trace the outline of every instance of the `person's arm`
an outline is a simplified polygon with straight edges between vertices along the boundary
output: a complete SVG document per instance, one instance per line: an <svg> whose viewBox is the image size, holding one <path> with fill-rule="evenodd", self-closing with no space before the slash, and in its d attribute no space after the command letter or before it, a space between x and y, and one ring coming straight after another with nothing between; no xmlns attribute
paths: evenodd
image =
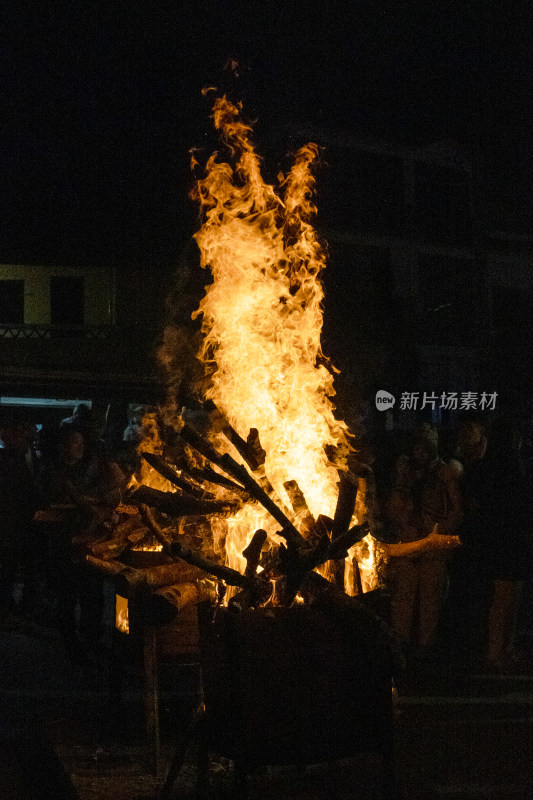
<svg viewBox="0 0 533 800"><path fill-rule="evenodd" d="M397 557L408 556L420 553L446 549L452 549L458 547L461 543L458 536L438 533L436 525L432 532L427 536L421 539L411 542L391 543L380 543L380 547L382 548L385 555L389 557Z"/></svg>

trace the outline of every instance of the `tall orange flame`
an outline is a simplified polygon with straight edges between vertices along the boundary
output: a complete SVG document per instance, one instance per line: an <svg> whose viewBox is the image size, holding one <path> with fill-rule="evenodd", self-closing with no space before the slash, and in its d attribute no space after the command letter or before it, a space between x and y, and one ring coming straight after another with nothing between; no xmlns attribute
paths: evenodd
<svg viewBox="0 0 533 800"><path fill-rule="evenodd" d="M215 100L213 118L236 163L235 167L212 154L207 164L205 177L197 182L197 196L204 213L204 223L195 237L200 249L202 266L210 268L213 278L196 314L202 314L203 344L199 355L212 379L207 394L225 414L231 424L245 439L250 428L257 428L266 456L265 473L280 499L290 507L290 501L282 484L290 480L296 480L313 515L333 514L337 496L338 468L345 466L341 456L335 464L329 460L325 447L339 446L348 451L347 425L335 418L331 397L335 394L332 374L324 367L320 341L323 320L321 272L325 265L325 254L310 220L316 211L312 198L314 180L310 168L318 153L317 145L309 144L299 150L289 174L281 176L277 190L262 179L259 159L251 142L251 128L240 119L240 109L225 98Z"/></svg>

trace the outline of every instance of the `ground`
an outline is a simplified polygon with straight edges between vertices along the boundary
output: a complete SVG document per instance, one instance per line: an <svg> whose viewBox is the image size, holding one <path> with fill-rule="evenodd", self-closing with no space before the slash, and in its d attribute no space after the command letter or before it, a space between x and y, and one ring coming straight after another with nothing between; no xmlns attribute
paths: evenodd
<svg viewBox="0 0 533 800"><path fill-rule="evenodd" d="M184 730L185 707L190 704L192 680L185 666L181 666L183 696L163 696L161 706L161 761L159 777L151 772L142 721L142 706L134 678L126 682L120 707L112 703L107 689L109 676L102 653L79 665L71 662L56 631L51 626L21 623L4 626L0 633L0 678L4 689L0 702L2 739L7 742L20 735L23 741L49 742L80 800L155 800L171 759L177 732ZM525 800L531 796L533 753L533 680L529 674L492 675L471 669L463 672L440 658L408 673L397 687L395 727L398 786L404 799L460 798L464 800ZM316 766L303 771L292 768L260 770L249 778L250 796L259 800L375 799L376 777L379 773L379 757L367 754L328 766ZM215 757L210 763L211 797L235 797L231 762ZM192 747L171 797L194 797L195 754ZM19 795L34 800L44 797L63 800L57 789L51 789L55 778L44 776L51 786L49 794ZM17 768L3 760L4 788L7 771ZM19 800L16 794L5 796L5 800Z"/></svg>

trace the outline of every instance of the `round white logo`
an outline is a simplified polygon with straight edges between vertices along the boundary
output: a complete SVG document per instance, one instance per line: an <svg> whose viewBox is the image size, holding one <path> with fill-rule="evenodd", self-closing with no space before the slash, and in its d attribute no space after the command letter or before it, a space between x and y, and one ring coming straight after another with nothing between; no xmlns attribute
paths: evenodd
<svg viewBox="0 0 533 800"><path fill-rule="evenodd" d="M376 408L379 410L386 410L393 407L396 401L394 396L388 392L383 390L379 390L376 394L375 399Z"/></svg>

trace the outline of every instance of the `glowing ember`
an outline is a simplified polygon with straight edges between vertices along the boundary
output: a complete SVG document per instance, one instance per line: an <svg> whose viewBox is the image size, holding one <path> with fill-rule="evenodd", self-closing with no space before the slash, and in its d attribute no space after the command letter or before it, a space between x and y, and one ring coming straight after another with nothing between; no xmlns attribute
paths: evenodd
<svg viewBox="0 0 533 800"><path fill-rule="evenodd" d="M116 606L115 623L115 627L121 632L129 634L129 615L128 600L125 598L117 594L115 597Z"/></svg>
<svg viewBox="0 0 533 800"><path fill-rule="evenodd" d="M162 552L163 548L162 544L158 543L154 543L150 544L143 544L130 548L135 552Z"/></svg>

